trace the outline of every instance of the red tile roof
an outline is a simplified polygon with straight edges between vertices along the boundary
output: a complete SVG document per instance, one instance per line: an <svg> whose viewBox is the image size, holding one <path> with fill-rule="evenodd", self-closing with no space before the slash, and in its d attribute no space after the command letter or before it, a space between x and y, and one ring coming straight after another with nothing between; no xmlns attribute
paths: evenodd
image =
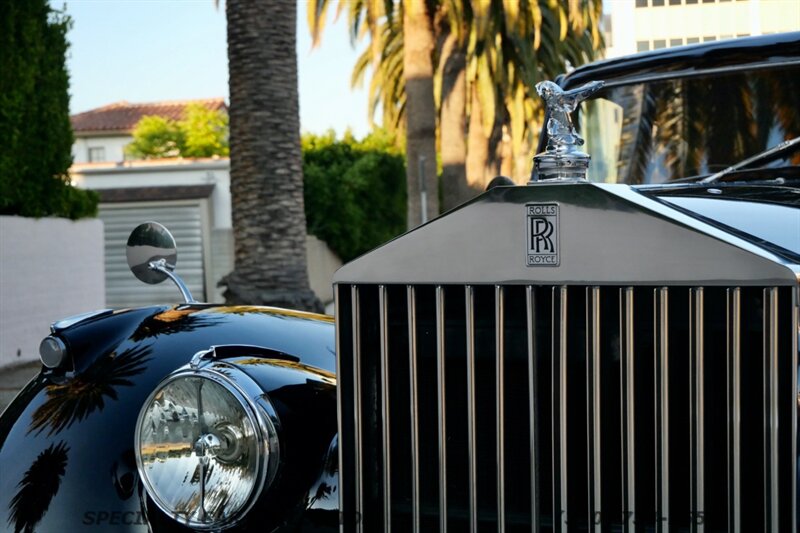
<svg viewBox="0 0 800 533"><path fill-rule="evenodd" d="M210 99L174 101L134 104L123 101L114 103L71 116L71 124L75 132L92 132L103 131L125 133L132 131L135 126L143 116L156 115L175 120L181 119L187 104L200 103L213 110L222 110L227 112L227 107L223 98Z"/></svg>

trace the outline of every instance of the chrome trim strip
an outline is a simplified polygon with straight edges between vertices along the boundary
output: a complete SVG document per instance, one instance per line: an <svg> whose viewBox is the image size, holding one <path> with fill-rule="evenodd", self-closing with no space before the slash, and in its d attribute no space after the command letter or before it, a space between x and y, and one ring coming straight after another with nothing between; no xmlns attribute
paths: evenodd
<svg viewBox="0 0 800 533"><path fill-rule="evenodd" d="M353 341L354 399L355 452L354 469L356 504L355 513L357 533L363 531L364 496L363 491L363 436L361 414L362 397L361 390L361 348L359 290L354 284L351 289Z"/></svg>
<svg viewBox="0 0 800 533"><path fill-rule="evenodd" d="M71 316L51 323L50 328L50 333L55 334L83 322L110 315L114 312L112 309L100 309Z"/></svg>
<svg viewBox="0 0 800 533"><path fill-rule="evenodd" d="M505 509L505 435L504 431L505 407L504 399L505 393L504 383L505 379L504 367L505 347L504 326L504 288L498 285L495 288L495 323L496 331L495 335L496 369L496 422L497 500L498 533L505 533Z"/></svg>
<svg viewBox="0 0 800 533"><path fill-rule="evenodd" d="M337 380L336 395L337 393L337 420L338 444L337 449L339 465L344 465L344 445L343 416L343 390L342 392L341 381ZM341 363L342 359L341 337L343 333L340 329L340 324L337 320L335 324L336 337L335 335L336 365L336 376L343 376ZM343 513L345 510L344 491L340 489L346 485L347 477L342 468L339 468L338 478L340 488L338 496L339 508ZM342 316L340 307L341 299L341 286L336 284L334 292L334 315L338 317ZM344 514L343 514L339 526L339 532L344 533L345 523Z"/></svg>
<svg viewBox="0 0 800 533"><path fill-rule="evenodd" d="M622 358L621 394L623 395L623 425L623 454L622 461L624 473L623 477L625 484L623 491L623 496L624 531L635 531L635 443L634 394L635 390L634 373L635 348L634 341L634 287L621 288L621 320L623 357Z"/></svg>
<svg viewBox="0 0 800 533"><path fill-rule="evenodd" d="M560 482L561 532L568 532L568 519L567 452L568 437L567 432L567 362L567 337L568 333L567 296L567 287L562 285L559 289L559 352L558 356L559 366L559 434L560 452L559 456Z"/></svg>
<svg viewBox="0 0 800 533"><path fill-rule="evenodd" d="M382 460L382 479L384 531L387 533L391 532L391 452L389 391L389 354L387 313L388 315L386 285L380 285L378 289L379 311L379 326L381 373L380 377L381 389L381 426L383 442Z"/></svg>
<svg viewBox="0 0 800 533"><path fill-rule="evenodd" d="M778 374L778 288L772 288L764 289L764 342L765 384L767 393L764 406L768 406L765 416L765 487L770 487L766 492L765 511L766 516L765 531L779 532L779 505L780 501L779 482L779 422L778 409L779 405L778 390L779 381ZM766 457L767 449L770 457Z"/></svg>
<svg viewBox="0 0 800 533"><path fill-rule="evenodd" d="M408 341L409 351L410 390L411 449L411 471L412 481L411 486L412 498L412 530L416 533L420 532L420 473L419 460L420 456L419 449L419 409L417 380L418 372L418 360L416 330L416 294L413 286L407 286Z"/></svg>
<svg viewBox="0 0 800 533"><path fill-rule="evenodd" d="M595 533L601 533L602 528L601 437L601 381L600 306L601 288L596 286L587 289L587 323L589 332L587 336L587 403L587 423L589 435L587 441L589 448L587 459L590 465L592 480L589 487L590 495L588 508L589 512L589 523L593 524ZM591 411L591 419L588 418Z"/></svg>
<svg viewBox="0 0 800 533"><path fill-rule="evenodd" d="M741 289L737 288L727 290L728 307L727 316L728 339L727 346L729 371L729 409L728 420L732 427L729 437L730 441L729 448L731 454L730 463L731 461L730 501L732 529L733 533L741 533L741 494L742 490L741 481Z"/></svg>
<svg viewBox="0 0 800 533"><path fill-rule="evenodd" d="M474 304L474 288L468 284L465 288L466 337L467 381L467 402L468 420L467 429L468 437L467 441L469 513L470 532L476 533L478 529L477 467L477 446L475 370L475 327Z"/></svg>
<svg viewBox="0 0 800 533"><path fill-rule="evenodd" d="M534 287L527 285L526 290L528 362L529 421L530 459L531 520L531 533L538 533L539 529L538 524L539 513L538 502L537 449L536 425L538 421L536 415L536 344L535 338L536 328L535 297Z"/></svg>
<svg viewBox="0 0 800 533"><path fill-rule="evenodd" d="M658 391L656 420L660 423L660 433L655 436L660 450L660 456L656 459L661 471L658 472L660 499L657 503L656 521L657 531L669 530L669 518L670 514L669 503L669 346L668 342L669 328L669 290L665 286L657 290L657 306L658 328L656 337L658 341L657 347L658 363L656 390Z"/></svg>
<svg viewBox="0 0 800 533"><path fill-rule="evenodd" d="M446 382L445 365L445 305L444 290L442 286L436 286L436 324L437 350L436 354L437 362L437 393L438 397L437 408L439 434L438 438L439 460L439 516L440 524L439 529L441 533L446 533L447 529L447 463L446 442L447 438L446 423L446 391L445 386Z"/></svg>
<svg viewBox="0 0 800 533"><path fill-rule="evenodd" d="M705 403L704 376L703 372L704 362L703 310L704 306L702 286L691 290L690 316L693 336L691 350L693 357L692 378L692 399L691 404L693 425L691 429L692 437L692 448L693 460L691 465L692 479L691 485L692 491L692 507L694 532L701 533L705 530L704 517L705 511Z"/></svg>

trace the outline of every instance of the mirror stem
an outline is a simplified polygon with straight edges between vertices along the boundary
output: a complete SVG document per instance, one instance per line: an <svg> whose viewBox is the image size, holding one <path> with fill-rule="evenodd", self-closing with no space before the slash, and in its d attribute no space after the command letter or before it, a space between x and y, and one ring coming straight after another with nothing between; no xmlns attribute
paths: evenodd
<svg viewBox="0 0 800 533"><path fill-rule="evenodd" d="M175 283L184 299L184 303L198 303L193 297L190 291L181 278L175 274L168 266L165 259L162 258L157 261L153 261L149 263L149 268L162 273L165 275Z"/></svg>

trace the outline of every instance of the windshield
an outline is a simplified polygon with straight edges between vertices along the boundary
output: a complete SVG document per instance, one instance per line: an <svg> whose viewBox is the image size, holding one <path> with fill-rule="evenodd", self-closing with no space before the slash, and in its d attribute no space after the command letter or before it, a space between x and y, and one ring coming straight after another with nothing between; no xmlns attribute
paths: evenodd
<svg viewBox="0 0 800 533"><path fill-rule="evenodd" d="M657 183L693 176L712 174L776 145L785 140L800 136L800 66L784 66L779 69L767 69L699 77L655 81L614 87L601 91L597 97L584 103L580 109L577 123L586 142L585 149L592 157L589 170L589 180L632 184ZM754 166L777 167L800 165L800 151L794 151Z"/></svg>

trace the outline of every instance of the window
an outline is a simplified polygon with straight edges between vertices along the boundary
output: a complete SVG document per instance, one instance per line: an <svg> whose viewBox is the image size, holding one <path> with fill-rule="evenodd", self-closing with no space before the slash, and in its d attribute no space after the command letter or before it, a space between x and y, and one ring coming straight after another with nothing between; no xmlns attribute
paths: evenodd
<svg viewBox="0 0 800 533"><path fill-rule="evenodd" d="M653 41L653 49L662 49L666 47L666 40L662 39L657 39Z"/></svg>
<svg viewBox="0 0 800 533"><path fill-rule="evenodd" d="M680 46L683 44L683 40L682 38L679 38L675 39L670 39L669 44L670 47Z"/></svg>
<svg viewBox="0 0 800 533"><path fill-rule="evenodd" d="M680 0L669 0L669 5L681 5L682 1Z"/></svg>
<svg viewBox="0 0 800 533"><path fill-rule="evenodd" d="M639 8L644 7L648 7L648 0L636 0L635 7Z"/></svg>
<svg viewBox="0 0 800 533"><path fill-rule="evenodd" d="M642 52L650 50L649 43L649 41L637 41L637 52Z"/></svg>
<svg viewBox="0 0 800 533"><path fill-rule="evenodd" d="M800 109L800 91L784 90L800 78L800 66L730 72L612 87L601 92L599 97L582 103L577 122L586 138L586 150L592 157L590 165L605 172L590 172L589 176L608 176L620 182L635 183L651 183L715 172L764 150L791 136L791 125L781 121L780 117ZM790 154L771 162L762 161L759 165L789 166Z"/></svg>
<svg viewBox="0 0 800 533"><path fill-rule="evenodd" d="M715 3L715 0L703 0L703 3Z"/></svg>
<svg viewBox="0 0 800 533"><path fill-rule="evenodd" d="M743 33L741 34L737 34L736 38L747 37L749 36L749 33Z"/></svg>
<svg viewBox="0 0 800 533"><path fill-rule="evenodd" d="M686 0L686 4L697 4L698 2L698 0Z"/></svg>
<svg viewBox="0 0 800 533"><path fill-rule="evenodd" d="M664 6L665 4L665 0L652 0L652 5L653 7L657 7Z"/></svg>
<svg viewBox="0 0 800 533"><path fill-rule="evenodd" d="M88 149L88 162L98 162L105 161L105 151L104 147L92 147Z"/></svg>
<svg viewBox="0 0 800 533"><path fill-rule="evenodd" d="M717 40L715 36L704 36L703 38L703 42L715 41Z"/></svg>
<svg viewBox="0 0 800 533"><path fill-rule="evenodd" d="M691 38L687 38L686 43L689 44L696 44L700 42L700 38L698 37L689 37Z"/></svg>

